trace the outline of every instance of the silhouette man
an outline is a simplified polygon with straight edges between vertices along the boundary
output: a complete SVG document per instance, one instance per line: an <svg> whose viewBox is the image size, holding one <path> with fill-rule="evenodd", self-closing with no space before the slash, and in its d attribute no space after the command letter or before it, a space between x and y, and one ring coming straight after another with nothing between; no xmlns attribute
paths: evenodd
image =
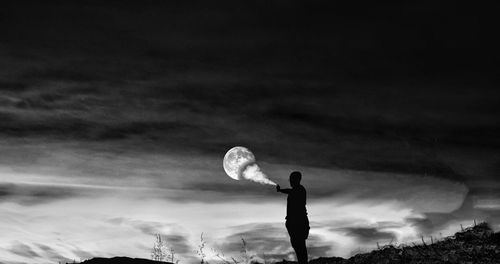
<svg viewBox="0 0 500 264"><path fill-rule="evenodd" d="M291 244L296 253L297 259L299 264L306 264L308 260L307 250L305 241L308 237L310 227L309 226L309 221L307 216L306 203L306 190L300 183L302 174L297 171L291 172L289 179L292 189L281 189L279 185L276 186L277 192L288 194L287 201L287 206L286 227L290 237Z"/></svg>

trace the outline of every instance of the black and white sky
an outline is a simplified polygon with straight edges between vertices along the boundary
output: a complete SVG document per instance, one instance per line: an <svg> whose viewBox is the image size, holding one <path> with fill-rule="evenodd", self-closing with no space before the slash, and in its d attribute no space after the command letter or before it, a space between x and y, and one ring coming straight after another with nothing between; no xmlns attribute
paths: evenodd
<svg viewBox="0 0 500 264"><path fill-rule="evenodd" d="M55 263L59 261L123 255L148 259L155 233L162 233L184 263L194 262L201 231L209 246L228 255L239 256L241 236L246 239L250 251L276 259L288 258L292 252L284 225L286 199L269 186L229 179L222 167L222 157L232 146L245 146L253 151L262 170L274 181L286 187L290 171L301 170L308 195L308 210L312 228L308 245L311 256L348 256L393 240L399 243L420 240L420 235L440 237L452 233L476 219L488 221L496 231L500 229L500 93L498 87L498 44L494 27L495 11L485 6L464 6L437 1L382 3L259 0L255 1L71 1L2 3L0 10L0 243L0 263Z"/></svg>

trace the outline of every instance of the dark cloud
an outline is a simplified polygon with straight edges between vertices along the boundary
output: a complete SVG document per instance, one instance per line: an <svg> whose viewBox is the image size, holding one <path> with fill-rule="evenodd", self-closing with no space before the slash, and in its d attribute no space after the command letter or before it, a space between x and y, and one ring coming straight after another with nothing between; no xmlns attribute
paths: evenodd
<svg viewBox="0 0 500 264"><path fill-rule="evenodd" d="M396 228L403 227L404 225L404 224L400 222L384 221L379 221L381 222L377 222L377 227L380 228Z"/></svg>
<svg viewBox="0 0 500 264"><path fill-rule="evenodd" d="M0 202L10 201L18 203L24 205L36 205L69 198L80 197L86 194L77 188L69 187L63 187L42 185L30 184L22 184L2 183L0 186Z"/></svg>
<svg viewBox="0 0 500 264"><path fill-rule="evenodd" d="M37 247L42 251L41 254L41 255L47 259L52 261L68 262L72 262L73 260L63 256L50 246L38 243L37 242Z"/></svg>
<svg viewBox="0 0 500 264"><path fill-rule="evenodd" d="M374 205L382 201L389 201L394 199L409 204L415 208L430 207L423 202L416 202L415 199L419 199L423 192L421 188L427 188L429 193L436 192L441 194L431 194L436 199L447 199L451 201L456 198L461 199L465 196L467 189L464 184L457 184L452 180L442 179L438 177L385 173L363 172L347 170L314 168L295 165L275 165L263 164L262 168L273 180L279 183L284 187L288 186L288 175L292 170L302 170L303 178L302 184L306 187L308 201L312 203L322 199L335 199L339 201L356 201ZM209 182L205 181L189 182L184 185L183 190L191 190L195 192L206 201L230 199L236 200L269 201L283 199L274 190L274 186L257 184L243 180L237 181L229 180L224 176L214 179Z"/></svg>
<svg viewBox="0 0 500 264"><path fill-rule="evenodd" d="M300 162L305 165L328 167L334 166L348 169L433 175L463 181L465 176L439 157L439 152L453 147L456 152L479 151L480 146L491 149L499 144L495 136L499 130L494 117L499 111L494 91L486 87L481 92L471 93L465 85L444 84L437 93L431 89L435 84L418 84L419 89L402 82L406 93L398 93L399 86L372 85L376 91L366 91L367 85L310 78L291 80L280 77L253 78L246 73L237 73L232 77L217 71L205 72L197 70L175 76L155 77L147 81L135 80L129 76L120 83L97 81L93 83L83 80L37 80L37 84L3 97L9 111L0 111L0 115L5 120L0 125L0 133L13 138L28 138L44 137L74 141L86 140L107 142L125 140L132 141L146 149L154 146L185 151L201 151L218 155L232 145L247 145L260 152L259 157L265 160L288 163ZM451 96L455 89L462 91ZM387 102L402 102L393 105ZM464 112L464 107L473 111Z"/></svg>
<svg viewBox="0 0 500 264"><path fill-rule="evenodd" d="M161 230L167 225L159 223L143 222L136 222L138 223L134 223L133 226L142 232L146 234L152 235L156 234L161 233Z"/></svg>
<svg viewBox="0 0 500 264"><path fill-rule="evenodd" d="M466 82L434 81L432 72L448 69L458 72L467 71L455 65L453 51L484 51L484 43L475 38L479 24L465 24L458 10L449 10L446 14L453 23L443 23L441 8L429 3L421 3L418 8L404 4L372 6L368 15L347 4L293 4L289 5L261 3L207 5L200 3L193 5L153 3L141 6L126 5L109 9L107 5L76 4L9 6L6 17L4 44L10 48L6 56L20 63L16 73L3 82L5 87L23 87L9 90L16 96L16 108L38 110L59 110L56 115L48 114L44 120L38 113L33 119L1 124L0 131L12 136L72 136L76 139L107 140L139 136L168 144L214 151L231 143L246 143L269 149L264 155L271 156L293 144L300 150L285 154L284 159L351 168L408 172L425 172L455 176L459 174L426 154L439 144L499 145L495 137L499 129L493 119L499 111L495 92L488 80L472 88ZM42 64L32 68L19 55L37 54ZM94 92L81 100L82 93L73 86L93 87ZM300 153L323 152L325 156L315 161ZM467 53L461 52L460 65L482 65L475 63L461 63L479 56L463 57ZM139 113L145 120L130 120L124 113ZM427 78L410 78L404 75L432 75ZM192 21L187 14L203 14ZM486 18L467 13L479 22ZM458 25L463 25L461 34L455 30ZM379 80L389 77L391 85ZM154 115L161 120L146 120ZM463 34L472 36L463 42ZM455 67L445 67L433 60ZM321 145L336 149L326 151ZM371 79L369 84L358 80ZM470 78L459 74L452 77ZM333 159L336 164L324 164ZM202 122L217 119L221 122ZM167 118L174 112L174 120Z"/></svg>
<svg viewBox="0 0 500 264"><path fill-rule="evenodd" d="M40 255L33 250L29 245L18 242L17 242L10 247L9 251L14 254L24 257L29 258L33 258L40 257Z"/></svg>
<svg viewBox="0 0 500 264"><path fill-rule="evenodd" d="M231 200L237 201L250 199L256 201L269 201L284 198L276 195L275 187L270 185L263 185L243 180L238 181L215 182L199 182L185 185L184 189L186 190L201 191L197 194L202 197L204 201L215 201L228 199L229 196ZM359 188L344 185L340 186L322 186L311 181L312 186L306 186L308 193L308 199L335 198L355 197L366 191ZM186 199L190 200L192 198L186 197L178 197L179 201Z"/></svg>
<svg viewBox="0 0 500 264"><path fill-rule="evenodd" d="M17 92L25 90L28 86L26 83L20 82L1 81L0 82L0 90Z"/></svg>
<svg viewBox="0 0 500 264"><path fill-rule="evenodd" d="M70 261L70 259L63 256L56 251L56 250L49 246L41 244L36 244L37 248L42 252L38 253L31 247L29 245L18 242L10 247L9 251L14 254L31 259L35 258L44 257L53 261L59 261L63 262ZM84 250L76 249L71 251L79 258L83 260L92 258L93 254Z"/></svg>
<svg viewBox="0 0 500 264"><path fill-rule="evenodd" d="M81 99L69 89L65 92L40 92L11 99L11 111L0 113L4 120L0 126L0 133L10 137L36 138L41 137L76 141L87 140L104 142L126 140L141 143L144 149L154 146L185 151L195 150L215 154L223 152L233 145L248 145L259 152L259 158L271 161L290 163L300 160L303 165L326 167L334 166L349 169L433 175L463 181L465 176L439 157L439 152L453 146L455 151L478 151L478 147L494 148L498 143L495 136L499 128L493 124L479 124L477 120L484 119L493 114L471 113L472 117L466 123L456 124L454 119L462 114L459 105L453 106L445 116L438 119L431 116L441 111L437 102L428 103L426 111L431 118L427 119L417 112L422 107L415 103L410 103L397 109L378 104L376 96L368 97L361 106L356 97L363 91L349 91L349 87L312 90L305 96L300 89L276 87L249 91L243 86L239 88L214 88L201 85L197 89L180 90L167 88L141 87L142 92L116 91L122 95L109 94ZM472 99L470 107L475 107L480 104L494 104L487 94L483 97ZM398 95L390 100L409 100L409 96ZM385 89L379 96L392 95L395 91ZM165 95L149 94L154 90L166 90ZM186 94L186 98L171 99L176 94ZM320 152L322 156L309 155ZM240 106L245 101L249 106ZM260 97L251 96L256 92ZM446 95L438 95L444 99Z"/></svg>
<svg viewBox="0 0 500 264"><path fill-rule="evenodd" d="M337 231L345 232L346 235L353 237L360 241L368 243L373 241L386 240L391 240L396 239L395 233L390 232L382 231L377 228L373 227L348 227L344 228L337 228L332 230Z"/></svg>
<svg viewBox="0 0 500 264"><path fill-rule="evenodd" d="M168 246L175 250L175 253L183 254L187 255L193 253L193 248L188 240L188 238L186 235L176 234L167 234L165 237L166 242Z"/></svg>

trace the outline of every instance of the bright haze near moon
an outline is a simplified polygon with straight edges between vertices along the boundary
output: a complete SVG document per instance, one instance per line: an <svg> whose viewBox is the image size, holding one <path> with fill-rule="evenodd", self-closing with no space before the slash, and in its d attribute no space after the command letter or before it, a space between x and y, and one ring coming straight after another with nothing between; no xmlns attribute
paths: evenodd
<svg viewBox="0 0 500 264"><path fill-rule="evenodd" d="M3 1L0 11L0 263L66 263L94 257L126 256L149 259L156 232L160 234L181 260L180 264L199 263L196 253L202 231L208 247L218 249L227 256L240 257L242 236L251 252L266 255L267 261L293 258L293 252L285 226L286 197L278 194L273 186L229 178L222 166L222 156L235 145L251 149L261 170L280 186L288 188L289 173L300 170L307 193L307 209L312 228L307 244L311 258L331 256L348 257L390 243L409 243L449 235L476 221L487 220L495 230L500 230L500 93L498 75L497 9L475 1L450 5L432 1L397 1L393 3L338 1L287 1L265 0L239 1L143 1Z"/></svg>

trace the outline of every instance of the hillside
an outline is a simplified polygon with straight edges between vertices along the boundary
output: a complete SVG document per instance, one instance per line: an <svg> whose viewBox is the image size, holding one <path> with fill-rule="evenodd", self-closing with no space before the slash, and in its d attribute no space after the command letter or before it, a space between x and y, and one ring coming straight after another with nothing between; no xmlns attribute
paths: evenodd
<svg viewBox="0 0 500 264"><path fill-rule="evenodd" d="M344 259L335 257L331 258L322 258L311 260L310 264L380 264L401 263L418 264L445 263L449 264L454 263L483 263L485 264L500 263L500 232L494 233L490 227L485 223L467 228L463 231L455 233L455 235L431 244L412 244L412 246L396 246L388 245L368 253L358 254L348 259Z"/></svg>
<svg viewBox="0 0 500 264"><path fill-rule="evenodd" d="M445 263L449 264L458 263L482 263L487 264L500 263L500 232L494 233L487 223L483 223L469 228L431 244L412 244L411 246L403 245L398 246L388 245L384 246L377 250L367 253L358 254L348 259L344 259L339 257L324 257L311 260L309 264L388 264L397 263L422 264ZM168 262L161 262L143 259L135 259L123 257L116 257L112 258L94 258L81 263L84 264L172 264ZM274 264L297 263L283 260Z"/></svg>
<svg viewBox="0 0 500 264"><path fill-rule="evenodd" d="M112 258L93 258L80 263L81 264L173 264L169 262L167 262L156 261L145 259L136 258L120 257L114 257Z"/></svg>

